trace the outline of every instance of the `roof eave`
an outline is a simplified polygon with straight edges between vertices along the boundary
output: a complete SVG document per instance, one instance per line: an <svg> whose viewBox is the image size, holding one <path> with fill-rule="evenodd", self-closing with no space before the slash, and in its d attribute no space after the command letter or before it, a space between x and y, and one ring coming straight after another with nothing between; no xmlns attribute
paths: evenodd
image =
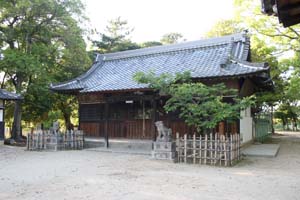
<svg viewBox="0 0 300 200"><path fill-rule="evenodd" d="M124 89L108 90L92 91L81 91L78 93L83 94L98 93L108 93L123 92L133 92L138 91L142 92L149 91L154 91L154 89L150 88L133 88L131 89Z"/></svg>
<svg viewBox="0 0 300 200"><path fill-rule="evenodd" d="M73 89L64 89L52 88L50 87L49 89L54 92L64 94L76 94L80 92L80 91L84 89L85 88Z"/></svg>

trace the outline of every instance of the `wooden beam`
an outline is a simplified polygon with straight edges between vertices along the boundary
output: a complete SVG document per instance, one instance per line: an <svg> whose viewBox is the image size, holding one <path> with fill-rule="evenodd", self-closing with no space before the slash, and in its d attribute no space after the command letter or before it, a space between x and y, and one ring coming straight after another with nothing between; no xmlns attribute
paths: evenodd
<svg viewBox="0 0 300 200"><path fill-rule="evenodd" d="M152 114L151 116L152 120L151 124L152 124L151 128L152 126L152 135L153 141L156 141L156 130L155 123L158 119L157 112L157 100L153 98L151 104L152 102Z"/></svg>
<svg viewBox="0 0 300 200"><path fill-rule="evenodd" d="M108 115L109 111L109 103L105 103L104 114L105 123L104 128L104 130L105 134L104 132L106 144L106 148L109 148L109 140L108 125L108 121L109 113Z"/></svg>
<svg viewBox="0 0 300 200"><path fill-rule="evenodd" d="M107 97L105 98L106 102L112 103L113 102L119 102L129 100L137 101L138 100L150 100L154 99L154 96L152 95L123 95L125 96L121 95L113 95L115 96Z"/></svg>

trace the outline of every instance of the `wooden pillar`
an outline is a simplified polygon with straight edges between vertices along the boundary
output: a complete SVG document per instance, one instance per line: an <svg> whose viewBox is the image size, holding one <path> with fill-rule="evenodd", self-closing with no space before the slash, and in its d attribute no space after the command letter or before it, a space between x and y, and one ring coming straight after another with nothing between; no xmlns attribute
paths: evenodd
<svg viewBox="0 0 300 200"><path fill-rule="evenodd" d="M4 109L5 101L4 100L0 100L0 140L4 140L5 138L5 127L4 112L5 110Z"/></svg>
<svg viewBox="0 0 300 200"><path fill-rule="evenodd" d="M146 100L142 99L142 113L143 111L142 118L143 118L142 121L143 119L142 126L142 138L145 138L145 130L146 132L145 127L145 101Z"/></svg>
<svg viewBox="0 0 300 200"><path fill-rule="evenodd" d="M219 134L221 135L225 135L225 122L219 122Z"/></svg>
<svg viewBox="0 0 300 200"><path fill-rule="evenodd" d="M81 123L81 105L79 102L78 113L78 130L81 130L81 125L80 127ZM42 128L42 130L43 130L43 129Z"/></svg>
<svg viewBox="0 0 300 200"><path fill-rule="evenodd" d="M105 103L104 114L105 123L104 126L104 132L106 144L106 148L109 148L109 138L108 127L109 113L108 115L109 111L109 103L107 102Z"/></svg>
<svg viewBox="0 0 300 200"><path fill-rule="evenodd" d="M231 134L235 134L239 132L238 131L237 122L232 122L231 127Z"/></svg>
<svg viewBox="0 0 300 200"><path fill-rule="evenodd" d="M156 141L156 130L155 123L158 119L157 114L157 102L155 98L152 101L152 113L151 118L152 116L152 123L151 121L152 127L151 125L152 129L152 137L153 141Z"/></svg>

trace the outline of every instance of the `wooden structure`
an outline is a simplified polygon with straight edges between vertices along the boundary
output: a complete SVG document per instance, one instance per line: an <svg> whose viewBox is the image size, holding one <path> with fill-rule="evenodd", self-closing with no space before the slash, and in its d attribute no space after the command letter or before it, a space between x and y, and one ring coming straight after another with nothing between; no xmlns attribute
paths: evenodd
<svg viewBox="0 0 300 200"><path fill-rule="evenodd" d="M240 158L240 135L236 133L234 134L226 135L215 133L207 134L204 136L196 136L196 134L189 136L186 134L181 138L177 132L176 143L177 162L191 163L196 164L206 164L210 165L231 166L235 164Z"/></svg>
<svg viewBox="0 0 300 200"><path fill-rule="evenodd" d="M185 43L105 54L98 54L94 64L86 73L72 80L50 86L51 90L62 93L77 95L79 103L79 128L84 131L87 136L111 138L144 139L156 139L155 121L162 121L168 127L172 129L174 140L175 138L174 132L187 133L194 132L193 128L188 126L178 117L178 113L165 113L163 107L168 97L164 96L159 93L155 92L145 84L139 84L132 79L136 72L148 72L153 71L158 75L162 73L181 73L189 70L194 81L199 81L208 85L223 82L227 87L237 89L237 95L246 96L253 94L256 90L269 89L272 85L269 74L269 67L264 63L253 63L249 62L250 57L250 40L245 33L241 33L222 37ZM215 131L223 134L226 132L239 132L239 122L229 125L222 121ZM223 99L230 102L230 97Z"/></svg>
<svg viewBox="0 0 300 200"><path fill-rule="evenodd" d="M0 89L0 140L3 140L5 135L5 122L4 118L5 114L5 101L11 101L11 100L15 101L22 100L22 96L21 95L9 92L3 89Z"/></svg>
<svg viewBox="0 0 300 200"><path fill-rule="evenodd" d="M55 133L52 131L48 131L44 130L46 131L38 131L34 133L29 133L27 137L27 150L33 151L35 150L39 151L44 150L55 150L53 151L62 150L76 150L83 149L84 145L84 138L83 131L68 131L64 134L60 133Z"/></svg>
<svg viewBox="0 0 300 200"><path fill-rule="evenodd" d="M278 16L279 22L282 23L284 27L287 27L300 23L300 0L262 0L262 12L267 14L272 15Z"/></svg>

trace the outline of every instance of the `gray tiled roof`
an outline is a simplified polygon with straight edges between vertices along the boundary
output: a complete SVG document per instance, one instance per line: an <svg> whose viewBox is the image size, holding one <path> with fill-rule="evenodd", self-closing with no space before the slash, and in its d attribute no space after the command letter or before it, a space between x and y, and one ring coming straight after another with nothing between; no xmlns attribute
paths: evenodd
<svg viewBox="0 0 300 200"><path fill-rule="evenodd" d="M0 89L0 99L5 100L16 100L24 98L20 95L15 93L13 93L9 92L3 89Z"/></svg>
<svg viewBox="0 0 300 200"><path fill-rule="evenodd" d="M71 80L67 82L54 85L51 85L51 89L60 91L77 90L81 92L93 92L104 91L123 90L147 88L147 84L138 84L132 78L136 72L146 72L153 71L158 75L161 73L174 73L187 71L191 72L192 77L204 79L243 76L247 76L268 71L268 67L263 64L256 64L247 62L250 45L249 38L243 34L232 35L216 38L183 43L179 44L154 47L113 53L105 54L99 54L93 66L84 74L75 79Z"/></svg>

